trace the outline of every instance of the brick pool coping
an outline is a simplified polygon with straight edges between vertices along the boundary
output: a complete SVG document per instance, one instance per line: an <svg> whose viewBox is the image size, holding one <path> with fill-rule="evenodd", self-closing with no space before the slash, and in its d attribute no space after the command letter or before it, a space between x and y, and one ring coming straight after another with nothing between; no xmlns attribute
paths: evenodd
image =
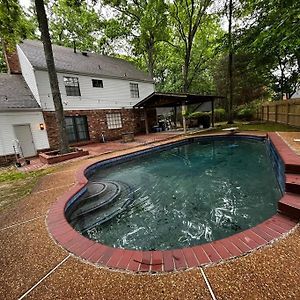
<svg viewBox="0 0 300 300"><path fill-rule="evenodd" d="M268 137L277 150L286 168L286 189L287 191L279 201L278 207L280 212L263 222L254 227L226 238L208 243L186 248L170 250L156 251L143 251L122 249L110 247L91 240L83 236L72 228L65 217L65 207L69 200L73 197L89 182L85 176L85 170L95 163L90 163L77 171L76 176L76 183L70 190L61 196L55 204L51 207L46 220L49 231L55 241L68 251L72 253L80 258L96 265L125 271L142 272L167 272L187 269L217 262L242 255L269 243L273 240L278 238L292 229L297 223L300 218L300 196L296 194L300 193L300 175L296 175L300 173L300 159L285 143L276 133L269 133Z"/></svg>

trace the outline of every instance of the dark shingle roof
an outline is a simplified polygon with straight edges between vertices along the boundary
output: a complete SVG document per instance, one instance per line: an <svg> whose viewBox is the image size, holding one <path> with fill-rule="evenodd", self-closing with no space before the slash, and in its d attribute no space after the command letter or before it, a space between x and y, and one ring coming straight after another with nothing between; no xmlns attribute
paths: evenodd
<svg viewBox="0 0 300 300"><path fill-rule="evenodd" d="M4 74L0 74L0 110L13 109L36 109L40 108L40 107L23 78L22 75L12 75L2 73Z"/></svg>
<svg viewBox="0 0 300 300"><path fill-rule="evenodd" d="M139 70L131 63L124 60L94 53L88 53L86 57L80 52L74 53L73 49L55 45L52 45L56 69L59 72L73 73L78 74L108 77L153 82L153 79L146 73ZM42 43L39 41L26 40L22 43L18 45L22 50L34 68L43 70L47 69L45 57Z"/></svg>

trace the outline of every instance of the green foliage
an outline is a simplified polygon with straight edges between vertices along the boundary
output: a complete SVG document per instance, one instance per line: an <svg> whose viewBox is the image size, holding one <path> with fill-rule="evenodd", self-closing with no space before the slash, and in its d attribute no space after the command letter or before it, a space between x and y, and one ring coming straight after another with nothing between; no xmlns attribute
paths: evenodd
<svg viewBox="0 0 300 300"><path fill-rule="evenodd" d="M3 45L4 44L0 43L0 73L3 73L7 72L7 69L4 56L3 49Z"/></svg>
<svg viewBox="0 0 300 300"><path fill-rule="evenodd" d="M26 38L32 38L35 36L35 32L36 28L35 24L31 22L28 16L22 9L20 5L18 0L1 0L0 3L0 53L0 72L6 72L7 70L3 53L3 46L5 45L7 51L14 51L16 43Z"/></svg>
<svg viewBox="0 0 300 300"><path fill-rule="evenodd" d="M29 21L28 17L24 12L21 7L18 0L2 0L0 3L0 32L1 40L6 44L8 48L14 48L15 44L21 40L30 37L34 36L34 34L36 27Z"/></svg>
<svg viewBox="0 0 300 300"><path fill-rule="evenodd" d="M121 0L104 0L104 4L108 5L119 12L116 18L118 21L120 27L126 28L127 32L127 39L132 46L134 55L139 56L143 58L149 74L153 77L155 68L158 44L163 40L167 38L166 32L167 24L167 20L166 11L167 7L164 0L151 0L147 1L139 0L135 1Z"/></svg>
<svg viewBox="0 0 300 300"><path fill-rule="evenodd" d="M252 54L257 68L263 70L265 74L270 80L269 86L274 90L278 98L282 98L285 92L289 99L300 86L300 80L299 76L300 66L300 29L299 25L300 19L300 2L292 0L272 0L268 1L258 0L242 0L242 12L246 26L238 32L238 37L237 50L250 53Z"/></svg>
<svg viewBox="0 0 300 300"><path fill-rule="evenodd" d="M270 96L270 92L267 86L269 83L269 79L265 75L260 68L256 68L255 63L253 60L253 55L239 54L233 55L233 79L234 83L233 90L233 106L238 106L252 101L259 98L264 99L268 98ZM227 69L228 69L228 56L225 56L219 59L214 71L215 75L214 78L218 95L226 96L228 92L228 81L229 81Z"/></svg>
<svg viewBox="0 0 300 300"><path fill-rule="evenodd" d="M235 115L237 119L246 121L250 121L255 119L256 117L257 110L259 107L261 103L261 101L252 101L252 102L242 105L238 106L235 110Z"/></svg>
<svg viewBox="0 0 300 300"><path fill-rule="evenodd" d="M220 122L225 121L226 117L226 114L225 109L221 108L216 108L218 109L214 109L214 114L215 120L216 122Z"/></svg>
<svg viewBox="0 0 300 300"><path fill-rule="evenodd" d="M189 93L190 92L207 94L215 92L213 77L213 71L215 62L218 58L217 48L218 42L223 33L220 27L218 17L212 15L209 19L207 16L203 22L201 29L196 32L190 58L188 75L187 77ZM157 90L164 92L182 92L184 83L183 68L185 61L185 44L183 40L179 38L176 31L170 31L169 35L171 43L161 43L158 58L155 72L155 76L157 80Z"/></svg>
<svg viewBox="0 0 300 300"><path fill-rule="evenodd" d="M204 129L205 128L209 128L210 126L210 121L211 117L209 112L199 112L201 111L192 112L186 111L184 115L187 120L196 120L197 122L197 126L202 125Z"/></svg>
<svg viewBox="0 0 300 300"><path fill-rule="evenodd" d="M73 47L75 41L76 48L80 50L100 50L105 42L97 37L102 33L102 26L104 27L99 15L92 5L87 3L86 1L66 0L59 0L54 2L49 2L48 6L49 26L52 37L52 42L61 45L68 47Z"/></svg>

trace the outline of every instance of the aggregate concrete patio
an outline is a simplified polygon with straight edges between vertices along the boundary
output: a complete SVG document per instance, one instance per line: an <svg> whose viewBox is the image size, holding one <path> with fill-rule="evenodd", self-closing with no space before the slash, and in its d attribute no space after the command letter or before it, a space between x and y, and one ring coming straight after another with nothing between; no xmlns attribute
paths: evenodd
<svg viewBox="0 0 300 300"><path fill-rule="evenodd" d="M89 162L93 162L99 159L132 152L138 149L143 149L166 142L160 140L150 144L139 144L137 148L124 149L120 151L77 160L63 164L52 173L45 176L40 180L30 195L1 212L0 221L0 248L1 254L0 299L134 299L214 299L280 299L300 299L300 227L298 226L284 236L268 245L241 257L205 267L204 277L200 267L185 271L165 273L159 275L126 273L104 268L97 268L71 255L52 240L47 231L45 220L49 208L61 194L70 189L74 184L76 170ZM172 140L181 140L176 135ZM211 284L207 285L206 278ZM211 285L212 293L208 290Z"/></svg>

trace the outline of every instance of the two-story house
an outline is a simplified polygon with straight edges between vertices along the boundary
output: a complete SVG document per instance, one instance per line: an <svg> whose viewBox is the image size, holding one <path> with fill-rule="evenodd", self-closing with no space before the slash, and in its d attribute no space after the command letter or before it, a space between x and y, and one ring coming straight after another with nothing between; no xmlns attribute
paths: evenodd
<svg viewBox="0 0 300 300"><path fill-rule="evenodd" d="M144 125L142 112L138 109L133 109L134 105L154 91L154 83L147 73L140 71L131 63L124 60L94 53L74 51L74 49L53 45L53 51L65 115L69 142L77 144L100 141L103 135L106 140L116 139L120 137L123 132L130 131L138 132L142 130ZM0 156L11 156L13 152L13 140L18 139L22 145L25 156L33 156L39 150L57 147L57 127L47 68L42 43L38 41L31 41L27 40L17 46L17 56L6 57L11 75L3 74L0 78ZM13 81L19 81L18 87ZM15 63L18 57L19 63ZM12 108L12 102L16 102Z"/></svg>

